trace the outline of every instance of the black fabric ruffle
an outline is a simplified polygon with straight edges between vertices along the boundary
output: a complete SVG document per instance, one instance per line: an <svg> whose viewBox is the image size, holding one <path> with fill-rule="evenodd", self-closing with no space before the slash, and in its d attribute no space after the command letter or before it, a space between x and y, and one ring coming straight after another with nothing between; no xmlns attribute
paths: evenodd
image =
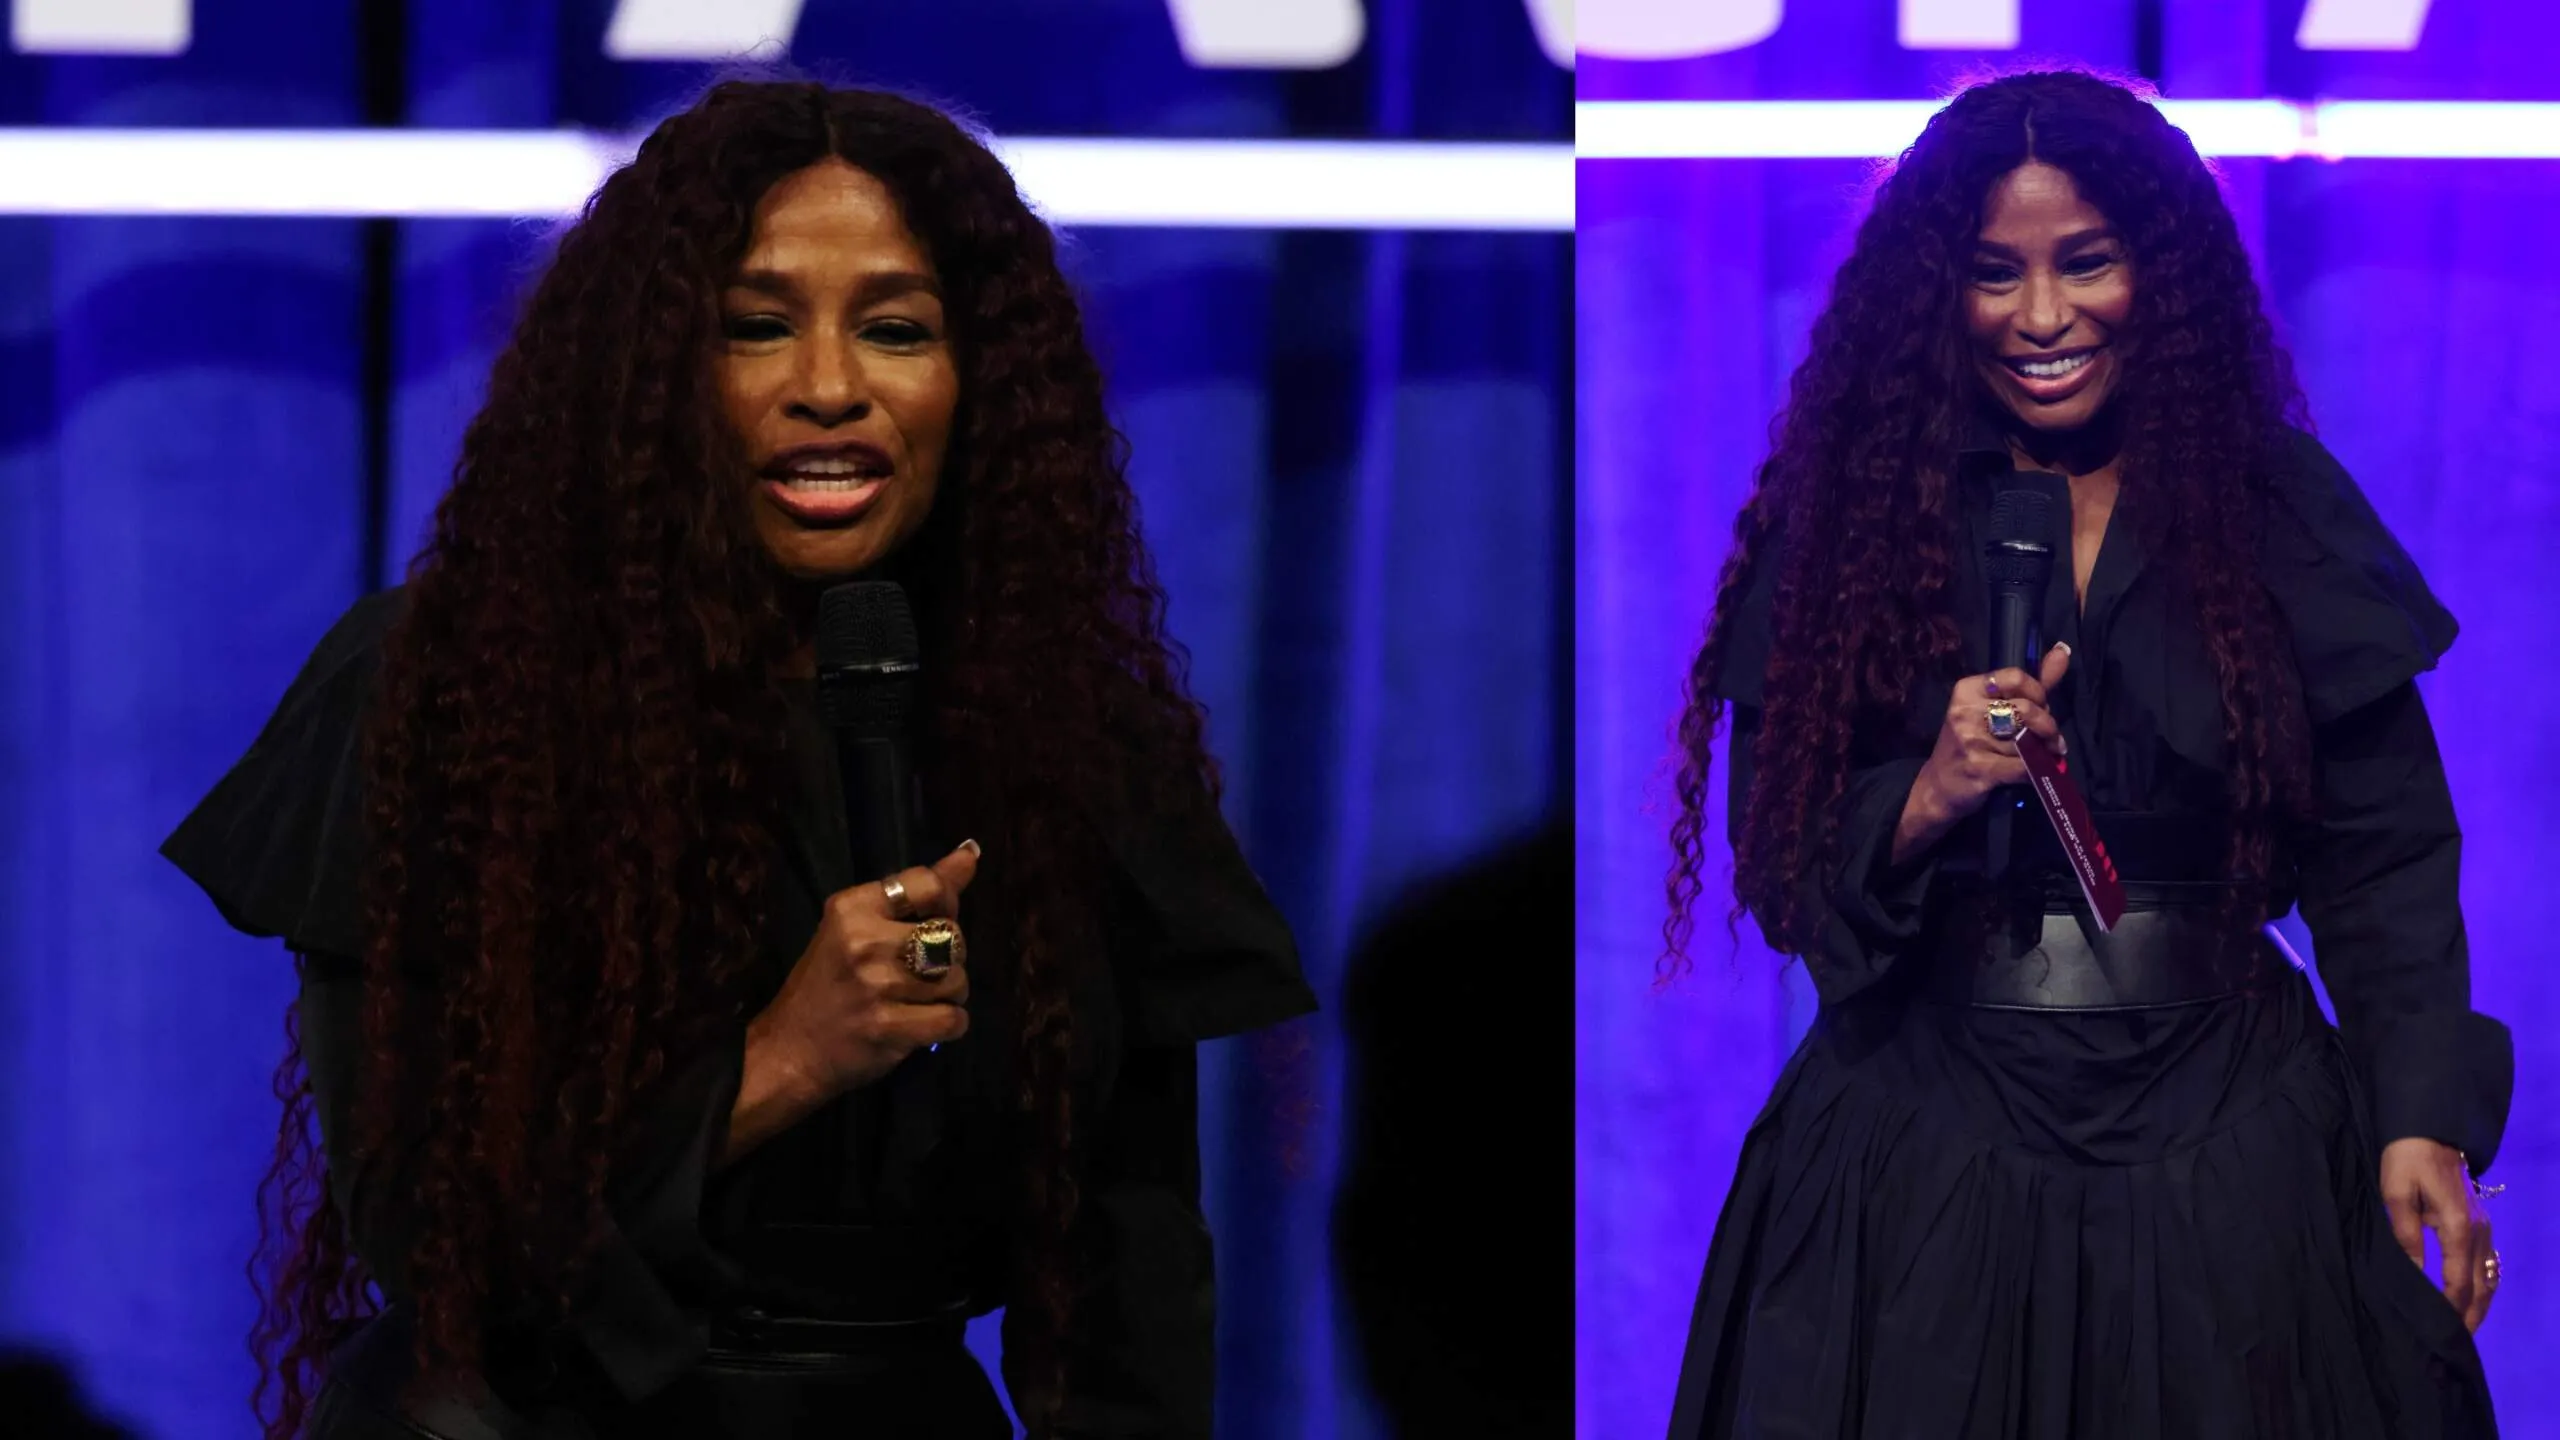
<svg viewBox="0 0 2560 1440"><path fill-rule="evenodd" d="M361 789L360 723L379 677L381 644L404 607L404 592L397 587L360 598L325 634L248 751L165 840L160 852L202 888L229 925L252 936L281 938L294 950L360 958L366 948L361 893L368 847Z"/></svg>
<svg viewBox="0 0 2560 1440"><path fill-rule="evenodd" d="M2456 638L2458 626L2347 471L2315 438L2296 431L2290 465L2279 467L2266 533L2265 581L2291 631L2311 720L2320 725L2344 716L2434 667Z"/></svg>
<svg viewBox="0 0 2560 1440"><path fill-rule="evenodd" d="M249 750L168 837L160 852L203 889L229 925L253 936L280 937L295 950L358 957L366 948L361 891L369 845L362 801L361 720L375 693L383 641L405 605L405 589L398 586L360 599L329 629ZM1149 934L1114 957L1134 1039L1149 1044L1218 1038L1296 1017L1316 1009L1289 929L1206 797L1196 813L1131 817L1101 827L1133 891L1144 900Z"/></svg>
<svg viewBox="0 0 2560 1440"><path fill-rule="evenodd" d="M1827 1009L1795 1054L1746 1140L1702 1283L1670 1432L1671 1439L1846 1440L1885 1433L1964 1440L2269 1440L2433 1440L2495 1433L2479 1359L2455 1311L2397 1247L2371 1181L2379 1154L2346 1058L2299 979L2258 1000L2141 1013L2029 1015L1922 1004Z"/></svg>
<svg viewBox="0 0 2560 1440"><path fill-rule="evenodd" d="M2344 467L2312 435L2293 432L2291 452L2270 472L2275 500L2267 518L2262 577L2291 634L2313 722L2332 721L2434 667L2455 641L2459 627ZM1772 531L1741 588L1715 693L1729 701L1758 707L1773 639L1773 608L1784 532ZM2155 718L2148 728L2190 760L2219 756L2219 705L2206 705ZM2134 686L2127 700L2155 706L2182 685ZM2131 537L2110 535L2110 546Z"/></svg>

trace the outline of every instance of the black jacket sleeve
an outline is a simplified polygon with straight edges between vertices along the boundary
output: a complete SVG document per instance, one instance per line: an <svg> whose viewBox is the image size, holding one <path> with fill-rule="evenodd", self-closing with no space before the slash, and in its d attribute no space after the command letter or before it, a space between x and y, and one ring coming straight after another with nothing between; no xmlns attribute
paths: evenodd
<svg viewBox="0 0 2560 1440"><path fill-rule="evenodd" d="M2379 1141L2426 1137L2461 1149L2477 1173L2492 1163L2503 1131L2513 1080L2512 1038L2504 1025L2471 1009L2467 939L2459 904L2460 835L2434 735L2416 685L2405 682L2384 696L2319 728L2317 742L2318 822L2302 843L2299 902L2342 1034L2367 1083Z"/></svg>
<svg viewBox="0 0 2560 1440"><path fill-rule="evenodd" d="M162 853L202 888L226 922L250 935L279 938L300 957L299 1032L323 1128L332 1198L349 1223L354 1249L388 1295L409 1293L407 1265L416 1225L400 1203L415 1188L398 1161L353 1155L351 1123L360 1062L365 937L361 891L368 852L359 745L361 724L378 682L381 644L400 611L402 593L394 589L359 600L324 637L249 750L163 844ZM682 1065L662 1084L608 1185L614 1227L594 1256L586 1289L558 1335L579 1344L625 1395L650 1394L697 1361L707 1339L686 1300L718 1289L728 1277L697 1233L696 1217L709 1171L722 1147L742 1065L743 1031Z"/></svg>
<svg viewBox="0 0 2560 1440"><path fill-rule="evenodd" d="M653 1392L700 1359L704 1339L680 1294L716 1293L730 1283L725 1273L709 1270L697 1223L705 1184L724 1142L742 1065L743 1032L678 1069L650 1104L636 1142L623 1153L608 1186L609 1226L592 1255L586 1285L550 1342L570 1341L631 1399ZM416 1236L416 1217L402 1207L416 1176L398 1157L369 1157L356 1152L352 1118L359 1088L364 983L359 962L343 956L302 952L298 1030L322 1131L332 1201L347 1224L353 1249L389 1297L410 1294L409 1259Z"/></svg>
<svg viewBox="0 0 2560 1440"><path fill-rule="evenodd" d="M1936 846L1897 866L1892 861L1893 837L1926 757L1906 757L1851 770L1838 806L1840 845L1838 862L1811 870L1802 879L1808 912L1818 918L1814 944L1803 958L1822 1004L1832 1005L1852 998L1883 977L1920 937L1925 903L1938 868ZM1762 721L1756 704L1731 707L1732 736L1728 769L1727 835L1738 837L1755 776L1751 751ZM1755 915L1766 934L1772 917Z"/></svg>
<svg viewBox="0 0 2560 1440"><path fill-rule="evenodd" d="M2289 464L2281 467L2267 531L2266 583L2288 625L2314 735L2318 818L2297 843L2299 902L2346 1043L2364 1075L2380 1140L2429 1137L2462 1149L2476 1171L2485 1170L2497 1151L2512 1091L2513 1045L2505 1025L2470 1009L2468 950L2459 900L2460 837L2433 730L2414 680L2449 649L2458 628L2344 468L2312 437L2297 434Z"/></svg>
<svg viewBox="0 0 2560 1440"><path fill-rule="evenodd" d="M1803 958L1823 1004L1835 1004L1857 995L1884 975L1919 937L1925 903L1938 868L1935 847L1896 867L1892 862L1892 838L1926 756L1892 757L1851 770L1838 805L1840 847L1838 863L1803 876L1808 912L1818 918L1817 938ZM1755 770L1753 752L1762 723L1763 680L1771 648L1778 537L1773 533L1759 550L1763 558L1739 589L1725 658L1716 688L1729 712L1727 837L1738 839L1751 799ZM1754 914L1766 935L1773 917Z"/></svg>
<svg viewBox="0 0 2560 1440"><path fill-rule="evenodd" d="M1134 899L1134 932L1115 938L1110 1000L1091 1008L1109 1034L1113 1059L1099 1087L1080 1195L1082 1249L1095 1269L1072 1331L1061 1431L1072 1440L1210 1440L1214 1416L1215 1292L1212 1241L1202 1208L1196 1044L1306 1015L1316 1007L1287 926L1204 793L1194 813L1108 827L1113 854Z"/></svg>

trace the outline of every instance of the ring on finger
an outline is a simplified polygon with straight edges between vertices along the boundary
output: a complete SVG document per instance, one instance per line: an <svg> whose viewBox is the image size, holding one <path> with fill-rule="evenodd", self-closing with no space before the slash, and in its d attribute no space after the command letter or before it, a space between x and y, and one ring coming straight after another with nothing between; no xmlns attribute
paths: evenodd
<svg viewBox="0 0 2560 1440"><path fill-rule="evenodd" d="M894 918L911 919L915 913L913 904L907 888L899 878L892 876L880 882Z"/></svg>
<svg viewBox="0 0 2560 1440"><path fill-rule="evenodd" d="M922 921L912 927L902 948L902 957L906 966L917 978L930 982L940 980L953 966L964 964L966 959L966 943L957 925L947 919L937 917Z"/></svg>
<svg viewBox="0 0 2560 1440"><path fill-rule="evenodd" d="M2022 732L2015 703L2009 700L1993 700L1986 708L1986 717L1992 738L2002 742L2014 742Z"/></svg>
<svg viewBox="0 0 2560 1440"><path fill-rule="evenodd" d="M2483 1265L2483 1276L2485 1287L2493 1293L2499 1286L2502 1273L2502 1261L2498 1252L2494 1248L2488 1252Z"/></svg>

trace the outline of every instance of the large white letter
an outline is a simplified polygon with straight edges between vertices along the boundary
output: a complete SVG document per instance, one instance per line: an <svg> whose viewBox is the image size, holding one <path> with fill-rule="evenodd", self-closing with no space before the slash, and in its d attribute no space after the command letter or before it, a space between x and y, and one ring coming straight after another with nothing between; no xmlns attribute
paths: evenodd
<svg viewBox="0 0 2560 1440"><path fill-rule="evenodd" d="M801 0L618 0L604 39L604 53L615 59L682 60L721 60L752 53L779 54L788 50L801 8Z"/></svg>
<svg viewBox="0 0 2560 1440"><path fill-rule="evenodd" d="M2295 39L2302 49L2333 50L2410 50L2416 48L2429 7L2428 0L2308 0Z"/></svg>
<svg viewBox="0 0 2560 1440"><path fill-rule="evenodd" d="M191 41L191 0L16 0L12 13L12 46L21 53L174 55L187 51Z"/></svg>
<svg viewBox="0 0 2560 1440"><path fill-rule="evenodd" d="M1288 0L1278 5L1265 0L1167 0L1181 53L1194 65L1205 68L1323 69L1344 63L1358 53L1365 36L1365 16L1361 0Z"/></svg>
<svg viewBox="0 0 2560 1440"><path fill-rule="evenodd" d="M2011 50L2020 44L2019 0L1900 0L1898 33L1901 46L1913 49Z"/></svg>
<svg viewBox="0 0 2560 1440"><path fill-rule="evenodd" d="M1728 52L1758 44L1776 31L1784 13L1782 0L1721 0L1717 3L1702 3L1698 0L1580 0L1575 47L1580 53L1613 59L1638 60L1673 59Z"/></svg>

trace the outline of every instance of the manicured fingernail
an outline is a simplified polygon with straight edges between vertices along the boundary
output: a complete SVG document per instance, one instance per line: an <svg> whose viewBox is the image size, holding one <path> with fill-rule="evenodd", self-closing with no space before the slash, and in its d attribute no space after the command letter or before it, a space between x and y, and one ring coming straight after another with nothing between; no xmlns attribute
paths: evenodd
<svg viewBox="0 0 2560 1440"><path fill-rule="evenodd" d="M2054 648L2059 650L2067 656L2073 653L2072 648L2067 642L2056 642Z"/></svg>
<svg viewBox="0 0 2560 1440"><path fill-rule="evenodd" d="M960 844L959 849L968 853L974 857L982 855L982 849L978 842L973 839L966 839Z"/></svg>

